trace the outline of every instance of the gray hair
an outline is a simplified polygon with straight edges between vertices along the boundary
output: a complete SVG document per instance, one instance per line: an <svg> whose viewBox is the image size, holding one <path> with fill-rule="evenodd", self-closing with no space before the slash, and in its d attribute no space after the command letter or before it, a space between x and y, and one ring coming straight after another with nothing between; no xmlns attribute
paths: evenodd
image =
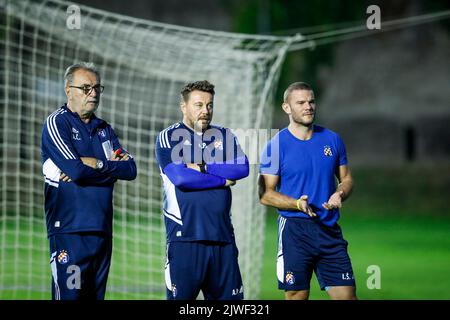
<svg viewBox="0 0 450 320"><path fill-rule="evenodd" d="M308 84L304 82L295 82L291 84L290 84L283 94L283 101L286 103L288 101L289 95L290 95L292 91L299 90L304 90L313 91L312 87Z"/></svg>
<svg viewBox="0 0 450 320"><path fill-rule="evenodd" d="M100 74L96 66L91 62L80 62L69 66L66 70L64 76L65 82L65 86L69 86L68 85L73 83L73 76L76 71L81 69L83 70L87 70L95 74L99 82L100 82L101 79Z"/></svg>

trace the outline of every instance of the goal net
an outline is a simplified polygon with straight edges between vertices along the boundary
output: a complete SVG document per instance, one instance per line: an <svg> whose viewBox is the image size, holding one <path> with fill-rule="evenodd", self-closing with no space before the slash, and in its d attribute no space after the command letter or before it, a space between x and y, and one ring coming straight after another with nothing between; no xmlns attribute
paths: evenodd
<svg viewBox="0 0 450 320"><path fill-rule="evenodd" d="M62 1L2 0L0 4L0 143L1 147L0 218L0 299L50 299L51 277L43 207L43 180L40 156L40 140L42 125L46 117L66 101L63 86L63 75L66 67L75 62L92 60L99 68L105 88L97 115L109 122L117 132L123 145L134 155L138 169L136 181L116 184L114 199L114 234L112 264L108 281L107 299L165 299L164 269L165 255L165 232L161 209L162 191L159 169L154 156L154 145L158 131L182 119L179 107L179 92L184 83L206 79L216 85L214 123L244 132L256 132L249 129L269 129L271 121L271 104L281 64L289 44L288 38L278 37L245 35L180 27L132 18ZM235 229L246 299L258 299L261 280L265 220L265 212L258 200L256 155L260 148L249 148L257 134L240 142L252 160L250 175L232 188L233 196L232 218Z"/></svg>

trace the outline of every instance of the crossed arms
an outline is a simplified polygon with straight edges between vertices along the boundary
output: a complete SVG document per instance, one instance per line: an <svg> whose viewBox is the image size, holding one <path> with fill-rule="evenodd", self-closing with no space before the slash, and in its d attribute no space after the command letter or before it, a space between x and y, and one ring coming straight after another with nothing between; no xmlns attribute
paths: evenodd
<svg viewBox="0 0 450 320"><path fill-rule="evenodd" d="M125 171L118 175L107 175L106 180L100 179L104 183L114 179L133 180L136 176L136 168L135 163L131 164L130 167L131 170L127 170L124 167ZM97 169L97 159L93 157L80 157L80 159L84 165L89 167L93 169ZM111 161L128 161L132 158L126 153L122 152L118 154L113 151L111 155ZM63 172L61 172L60 179L65 182L70 182L73 180ZM113 173L118 170L112 170ZM123 171L122 169L118 171ZM116 178L113 177L116 176Z"/></svg>
<svg viewBox="0 0 450 320"><path fill-rule="evenodd" d="M249 173L249 166L247 157L235 159L232 163L219 163L207 164L205 165L206 173L201 172L200 166L195 163L179 164L169 163L163 170L173 184L180 188L190 190L215 188L225 186L225 187L234 185L237 180L247 177Z"/></svg>
<svg viewBox="0 0 450 320"><path fill-rule="evenodd" d="M231 138L232 144L225 146L217 150L217 157L212 157L208 153L204 152L198 162L203 161L204 170L201 170L200 164L188 156L186 158L180 157L179 150L176 150L176 146L184 141L175 140L173 142L171 138L172 132L167 133L165 139L159 135L156 140L156 146L155 150L156 158L161 170L176 187L186 190L197 190L231 186L235 184L237 180L247 177L249 173L249 164L246 156L238 144L236 137L228 131L224 135ZM187 155L193 150L188 148ZM174 156L171 152L174 151Z"/></svg>
<svg viewBox="0 0 450 320"><path fill-rule="evenodd" d="M42 134L42 151L46 158L50 158L55 165L62 173L60 180L67 182L71 181L84 184L99 185L114 183L116 179L131 180L135 179L137 172L136 166L134 160L126 154L116 155L112 161L104 161L104 168L95 170L97 159L89 157L80 157L73 145L71 135L72 127L60 116L54 116L50 116L44 126ZM111 138L111 146L113 150L117 150L121 148L118 138L113 129L109 127Z"/></svg>

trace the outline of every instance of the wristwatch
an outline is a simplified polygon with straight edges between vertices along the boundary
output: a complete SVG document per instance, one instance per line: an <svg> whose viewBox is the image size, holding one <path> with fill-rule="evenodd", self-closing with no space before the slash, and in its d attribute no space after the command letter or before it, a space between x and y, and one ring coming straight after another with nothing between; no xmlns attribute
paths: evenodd
<svg viewBox="0 0 450 320"><path fill-rule="evenodd" d="M95 169L102 169L104 165L103 161L99 159L97 159Z"/></svg>
<svg viewBox="0 0 450 320"><path fill-rule="evenodd" d="M205 163L202 163L198 164L198 165L200 169L200 172L205 173L206 173L206 165Z"/></svg>

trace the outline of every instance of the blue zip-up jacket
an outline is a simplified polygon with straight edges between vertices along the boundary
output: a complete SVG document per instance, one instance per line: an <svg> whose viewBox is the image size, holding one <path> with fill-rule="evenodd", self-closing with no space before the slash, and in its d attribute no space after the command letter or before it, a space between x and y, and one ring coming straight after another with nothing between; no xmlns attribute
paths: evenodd
<svg viewBox="0 0 450 320"><path fill-rule="evenodd" d="M229 243L234 243L234 232L231 219L232 192L229 186L225 187L226 179L237 180L247 177L249 173L249 163L236 138L230 130L224 127L212 126L201 135L197 134L183 123L179 122L161 131L156 139L155 150L156 156L160 169L164 188L163 213L165 218L167 242L184 241L211 241ZM206 163L206 174L186 167L186 163L202 163Z"/></svg>
<svg viewBox="0 0 450 320"><path fill-rule="evenodd" d="M45 180L45 211L48 236L58 233L68 233L92 231L102 232L112 236L112 222L113 210L112 201L114 184L118 179L127 180L132 180L136 178L137 172L136 165L132 157L127 161L111 161L111 152L122 148L118 138L111 126L106 122L93 115L89 124L85 124L76 113L69 110L66 104L48 116L43 126L41 146L43 169L43 173ZM79 157L92 157L103 160L104 165L102 169L94 169L83 164ZM67 183L59 179L61 172L67 175L72 181ZM122 152L128 152L124 148Z"/></svg>

